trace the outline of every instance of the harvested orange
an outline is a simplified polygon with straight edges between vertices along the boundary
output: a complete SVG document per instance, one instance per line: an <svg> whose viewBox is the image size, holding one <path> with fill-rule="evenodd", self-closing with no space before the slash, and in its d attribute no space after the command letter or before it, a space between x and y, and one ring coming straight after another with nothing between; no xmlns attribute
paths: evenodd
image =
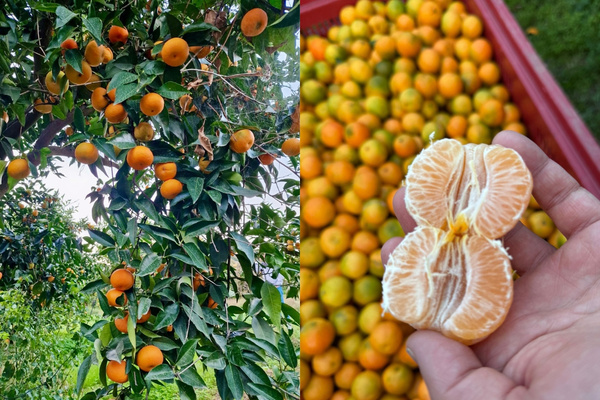
<svg viewBox="0 0 600 400"><path fill-rule="evenodd" d="M418 329L433 329L462 342L473 343L489 335L503 322L512 301L512 272L508 255L501 243L493 240L503 236L516 224L529 202L532 186L532 176L517 152L497 145L462 145L454 139L444 139L436 142L416 158L407 177L406 202L407 209L419 226L392 252L383 281L383 308L396 318ZM454 293L442 303L433 293ZM482 170L487 175L482 179Z"/></svg>
<svg viewBox="0 0 600 400"><path fill-rule="evenodd" d="M303 353L310 355L314 355L322 353L332 344L335 337L335 328L331 322L322 318L315 318L306 323L301 329L300 336L300 345Z"/></svg>

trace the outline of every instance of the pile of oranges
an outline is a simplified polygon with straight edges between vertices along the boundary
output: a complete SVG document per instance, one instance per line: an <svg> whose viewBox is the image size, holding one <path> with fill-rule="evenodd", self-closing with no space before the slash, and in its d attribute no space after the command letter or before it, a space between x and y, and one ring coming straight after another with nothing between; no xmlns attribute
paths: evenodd
<svg viewBox="0 0 600 400"><path fill-rule="evenodd" d="M507 129L526 134L519 110L510 100L509 92L500 80L500 70L493 58L492 44L483 36L484 26L477 16L468 14L463 2L446 0L391 0L387 3L363 0L340 10L341 25L330 28L326 37L301 37L301 88L300 136L301 214L300 276L301 354L301 387L303 400L344 399L366 400L387 399L428 399L429 395L415 363L406 351L406 339L414 329L381 312L381 281L384 271L380 255L383 242L404 233L394 214L392 200L416 155L433 140L449 137L464 143L490 143L497 132ZM557 247L564 243L564 237L532 198L521 222Z"/></svg>

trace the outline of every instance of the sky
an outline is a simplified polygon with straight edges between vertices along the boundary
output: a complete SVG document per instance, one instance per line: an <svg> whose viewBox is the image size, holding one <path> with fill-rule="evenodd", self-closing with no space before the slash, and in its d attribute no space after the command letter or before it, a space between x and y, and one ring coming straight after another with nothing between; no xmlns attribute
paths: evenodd
<svg viewBox="0 0 600 400"><path fill-rule="evenodd" d="M89 169L86 165L81 165L76 162L69 166L70 159L63 157L56 157L60 160L57 164L61 169L61 173L66 176L60 178L54 174L49 174L44 181L47 187L57 190L72 206L74 210L74 216L76 220L87 218L88 222L93 222L92 217L92 204L89 199L85 198L91 191L97 180L91 173ZM279 171L279 179L286 179L295 178L294 174L286 168L279 165L279 161L291 167L291 164L288 157L280 157L274 164ZM280 209L280 203L268 195L264 200L260 197L250 198L246 201L246 204L259 204L263 202L270 204L274 209ZM273 185L270 193L274 194L278 192L277 185ZM100 170L98 173L101 179L106 178Z"/></svg>

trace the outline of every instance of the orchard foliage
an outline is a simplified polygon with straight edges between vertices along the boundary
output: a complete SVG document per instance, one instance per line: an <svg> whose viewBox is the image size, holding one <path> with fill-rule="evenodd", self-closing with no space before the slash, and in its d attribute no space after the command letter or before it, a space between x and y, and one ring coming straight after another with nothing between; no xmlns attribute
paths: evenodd
<svg viewBox="0 0 600 400"><path fill-rule="evenodd" d="M297 297L299 268L295 243L299 235L298 157L289 158L279 150L286 139L297 136L298 72L297 58L298 4L287 11L281 1L89 1L29 2L13 0L3 3L0 19L0 112L6 112L0 131L0 195L6 200L17 182L5 172L8 160L26 157L33 177L56 171L55 156L77 157L98 179L89 197L97 228L90 228L84 240L109 260L97 279L88 283L83 292L96 293L104 317L92 325L82 325L82 335L94 343L94 350L80 366L76 389L79 393L92 363L99 365L100 387L81 398L142 398L156 384L176 382L181 398L196 399L195 390L206 386L198 372L201 367L214 370L220 396L224 399L259 398L299 398L299 384L296 371L298 350L290 338L299 324L299 313L281 300L279 290L266 278L283 276L286 298ZM107 296L112 271L124 267L133 272L136 283L110 306ZM157 163L176 163L176 178L184 189L172 199L160 193L164 183L153 172ZM240 24L244 15L254 7L266 11L267 28L255 37L244 37ZM165 360L149 372L141 371L135 356L148 344L159 348ZM230 149L230 136L241 129L251 129L255 141L247 152L237 153ZM150 150L152 166L138 170L130 168L132 151L138 145ZM127 382L119 385L107 379L106 368L110 361L124 362ZM185 42L184 50L182 65L171 61L173 44ZM91 143L100 152L97 160L93 151L74 151L81 143ZM267 153L277 157L272 165L263 165L258 157ZM115 326L128 314L125 333ZM160 101L149 105L141 99L149 94ZM135 128L146 122L152 128L137 133ZM147 322L139 319L150 312Z"/></svg>

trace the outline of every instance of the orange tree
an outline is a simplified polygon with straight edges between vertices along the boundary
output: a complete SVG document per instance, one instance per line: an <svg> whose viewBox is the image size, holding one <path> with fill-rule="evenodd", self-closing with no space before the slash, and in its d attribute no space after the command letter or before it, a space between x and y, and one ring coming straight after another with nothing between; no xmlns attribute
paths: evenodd
<svg viewBox="0 0 600 400"><path fill-rule="evenodd" d="M297 296L298 181L297 94L297 59L298 3L288 11L281 1L92 1L29 2L16 0L3 2L0 18L0 111L3 115L0 137L0 197L25 178L56 171L55 156L64 156L87 166L98 179L90 197L94 219L104 228L90 228L88 240L112 263L83 292L96 292L104 318L91 326L82 325L82 334L94 344L94 350L79 367L76 392L80 392L91 365L98 364L101 386L82 398L136 398L151 390L153 382L176 382L181 398L195 398L194 390L204 386L198 368L213 368L221 398L241 399L244 393L253 398L298 398L297 349L290 337L299 324L298 312L282 300L277 284L290 299Z"/></svg>

